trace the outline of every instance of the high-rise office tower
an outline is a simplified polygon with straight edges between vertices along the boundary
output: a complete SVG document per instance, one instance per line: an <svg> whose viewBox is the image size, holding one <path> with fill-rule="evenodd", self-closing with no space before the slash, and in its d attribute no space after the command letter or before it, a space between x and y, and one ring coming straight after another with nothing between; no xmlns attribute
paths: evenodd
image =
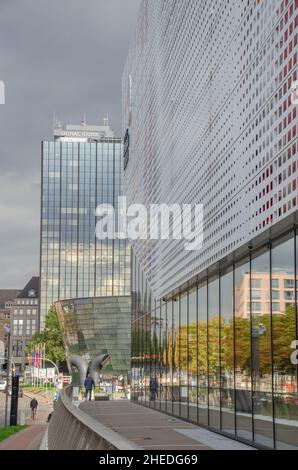
<svg viewBox="0 0 298 470"><path fill-rule="evenodd" d="M103 126L90 126L84 122L80 125L58 125L54 130L54 140L50 142L44 141L42 145L42 192L40 278L40 328L44 326L45 316L50 306L58 300L96 297L103 296L117 296L130 295L130 249L124 240L111 239L99 240L94 236L97 220L95 211L98 204L112 204L117 209L118 196L122 194L123 174L121 153L122 149L121 139L115 137L106 120Z"/></svg>
<svg viewBox="0 0 298 470"><path fill-rule="evenodd" d="M296 448L298 406L297 367L293 353L297 336L297 250L298 164L297 87L298 0L233 1L202 0L142 0L137 28L129 53L123 77L123 127L125 135L125 186L129 204L202 204L204 208L204 238L202 247L195 251L186 251L182 242L133 240L133 336L134 398L144 404L269 448ZM146 385L151 374L156 374L160 385L159 399L152 402Z"/></svg>

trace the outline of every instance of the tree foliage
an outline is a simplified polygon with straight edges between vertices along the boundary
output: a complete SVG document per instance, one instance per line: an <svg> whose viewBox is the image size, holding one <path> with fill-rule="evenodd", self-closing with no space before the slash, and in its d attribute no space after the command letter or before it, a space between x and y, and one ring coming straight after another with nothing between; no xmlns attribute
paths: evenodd
<svg viewBox="0 0 298 470"><path fill-rule="evenodd" d="M46 351L46 357L56 363L59 362L65 362L66 359L63 345L62 336L60 329L56 310L54 306L52 306L49 311L46 317L45 322L45 327L43 331L37 332L32 336L31 340L25 349L25 354L30 355L32 347L39 343L45 343Z"/></svg>
<svg viewBox="0 0 298 470"><path fill-rule="evenodd" d="M134 331L132 337L134 356L154 362L158 356L163 367L169 370L187 370L193 375L205 376L208 372L210 377L218 375L220 368L230 374L234 368L240 373L251 373L251 368L256 366L261 376L270 373L272 369L271 356L273 356L273 366L281 374L295 374L295 366L290 362L291 344L296 337L295 307L291 305L287 307L283 314L254 315L252 321L248 318L234 318L230 315L231 320L227 322L222 318L217 317L209 318L209 323L202 321L195 323L181 325L177 329L169 328L165 334L160 334L160 345L158 330L150 335L150 329L141 328ZM253 329L257 329L261 325L263 329L262 333L256 336L252 333Z"/></svg>

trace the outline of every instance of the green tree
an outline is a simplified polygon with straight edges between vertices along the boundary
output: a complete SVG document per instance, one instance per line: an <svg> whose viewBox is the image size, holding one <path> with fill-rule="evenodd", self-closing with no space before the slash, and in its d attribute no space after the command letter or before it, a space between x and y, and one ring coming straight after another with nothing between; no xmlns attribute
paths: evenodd
<svg viewBox="0 0 298 470"><path fill-rule="evenodd" d="M46 351L46 357L56 363L60 363L66 361L62 337L56 310L54 306L52 306L49 311L46 317L45 322L45 329L41 331L34 334L25 349L25 354L30 355L32 347L39 343L45 343Z"/></svg>
<svg viewBox="0 0 298 470"><path fill-rule="evenodd" d="M284 315L273 314L272 319L273 352L274 368L281 374L296 374L296 366L292 364L290 358L292 351L291 344L296 338L296 317L294 305L291 305L286 308Z"/></svg>
<svg viewBox="0 0 298 470"><path fill-rule="evenodd" d="M189 326L188 333L188 352L189 370L192 375L195 376L197 375L197 324L192 322Z"/></svg>

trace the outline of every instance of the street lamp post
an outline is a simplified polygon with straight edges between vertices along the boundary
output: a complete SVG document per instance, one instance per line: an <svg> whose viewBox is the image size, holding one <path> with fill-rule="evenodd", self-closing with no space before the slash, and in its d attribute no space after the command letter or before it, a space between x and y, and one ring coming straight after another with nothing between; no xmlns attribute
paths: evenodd
<svg viewBox="0 0 298 470"><path fill-rule="evenodd" d="M5 328L5 330L8 336L8 344L7 363L7 380L6 389L5 408L5 426L7 426L8 420L8 405L9 387L10 367L10 342L11 332L10 325L6 325Z"/></svg>

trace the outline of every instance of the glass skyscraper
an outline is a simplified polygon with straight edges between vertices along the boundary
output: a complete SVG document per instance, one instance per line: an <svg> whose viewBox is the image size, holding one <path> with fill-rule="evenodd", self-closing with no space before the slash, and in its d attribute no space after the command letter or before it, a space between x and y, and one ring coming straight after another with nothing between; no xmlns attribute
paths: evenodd
<svg viewBox="0 0 298 470"><path fill-rule="evenodd" d="M142 0L135 35L130 48L123 76L123 133L125 137L125 187L129 204L202 204L204 208L204 240L200 250L186 252L182 243L159 240L134 240L132 271L133 317L132 326L132 396L135 401L259 446L278 449L298 449L298 374L296 346L298 342L297 292L298 284L297 230L298 218L298 146L297 101L293 92L297 84L298 0L235 1L231 0ZM155 401L151 399L149 386L152 375L158 381L159 394Z"/></svg>
<svg viewBox="0 0 298 470"><path fill-rule="evenodd" d="M45 315L50 307L57 300L110 296L121 296L130 295L130 249L125 240L112 239L98 240L95 235L97 219L95 211L98 204L112 204L117 211L118 196L122 195L123 185L122 144L120 138L115 138L106 121L104 126L76 125L57 126L54 130L54 138L53 142L43 141L42 146L42 192L41 215L40 292L40 328L44 326Z"/></svg>

